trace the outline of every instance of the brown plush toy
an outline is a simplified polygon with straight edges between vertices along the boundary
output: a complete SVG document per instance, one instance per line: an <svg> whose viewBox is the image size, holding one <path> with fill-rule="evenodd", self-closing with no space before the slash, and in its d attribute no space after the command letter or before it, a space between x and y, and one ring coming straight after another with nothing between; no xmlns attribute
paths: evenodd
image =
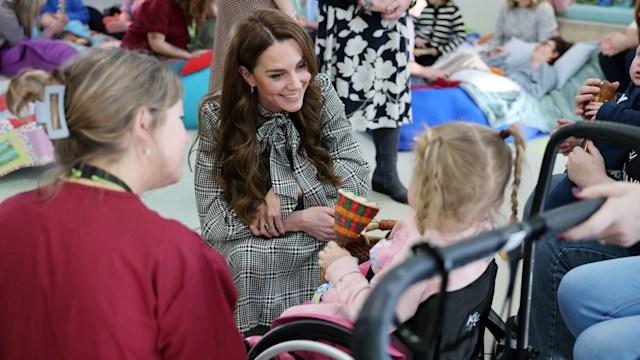
<svg viewBox="0 0 640 360"><path fill-rule="evenodd" d="M598 102L605 102L614 100L616 95L616 91L614 87L609 81L605 80L603 80L600 85L600 92L594 96L593 101Z"/></svg>

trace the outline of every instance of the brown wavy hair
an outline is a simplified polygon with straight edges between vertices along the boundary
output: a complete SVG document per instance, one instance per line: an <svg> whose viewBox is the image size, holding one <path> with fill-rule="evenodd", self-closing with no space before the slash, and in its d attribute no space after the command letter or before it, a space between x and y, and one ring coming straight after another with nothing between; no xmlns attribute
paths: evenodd
<svg viewBox="0 0 640 360"><path fill-rule="evenodd" d="M191 21L195 20L198 27L205 18L208 12L207 8L213 4L214 0L170 0L175 2L182 10L186 16L190 26Z"/></svg>
<svg viewBox="0 0 640 360"><path fill-rule="evenodd" d="M454 223L464 229L484 218L490 222L504 201L506 189L513 170L513 181L511 189L511 222L517 222L518 201L517 196L521 180L521 172L525 146L524 140L518 128L512 127L499 132L481 125L458 122L453 122L433 128L417 140L415 150L416 158L412 186L417 204L414 204L418 229L422 234L426 229L445 230L442 225ZM515 157L505 139L511 137L515 146Z"/></svg>
<svg viewBox="0 0 640 360"><path fill-rule="evenodd" d="M304 60L312 78L305 92L301 110L290 114L293 123L300 135L302 144L300 151L317 170L317 176L320 181L327 184L339 185L341 180L334 172L332 159L322 142L322 136L319 119L322 106L321 89L312 79L318 74L314 46L308 35L294 20L277 10L259 10L234 27L226 56L223 76L223 86L221 96L208 95L203 101L220 101L220 125L217 136L218 141L214 161L221 169L221 177L216 177L215 166L213 174L224 191L225 199L244 223L250 224L259 205L263 203L267 191L264 182L269 170L262 167L260 156L257 149L258 97L239 73L240 65L252 72L261 54L275 43L291 39L297 42L302 50ZM207 137L203 122L201 118L198 136Z"/></svg>

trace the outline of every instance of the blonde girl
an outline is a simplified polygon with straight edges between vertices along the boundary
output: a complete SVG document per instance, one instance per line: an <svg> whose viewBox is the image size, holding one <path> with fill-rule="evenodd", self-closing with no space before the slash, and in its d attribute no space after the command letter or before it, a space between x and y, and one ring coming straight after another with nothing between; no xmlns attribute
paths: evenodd
<svg viewBox="0 0 640 360"><path fill-rule="evenodd" d="M371 270L367 277L359 271L357 260L334 242L330 242L319 255L319 261L331 286L323 295L320 303L297 306L286 311L284 315L308 313L320 313L337 317L354 322L362 305L371 290L386 272L403 262L410 256L413 245L426 240L432 245L445 246L493 228L498 222L498 212L505 198L509 180L514 178L510 195L511 205L511 221L515 221L517 216L517 195L520 183L522 158L524 151L524 141L517 129L511 128L499 132L483 126L467 123L455 122L435 127L417 141L415 167L409 190L409 203L415 212L395 226L389 241L381 241L371 249ZM412 286L401 298L396 308L396 316L402 322L412 317L420 304L439 290L439 279L429 279ZM487 258L469 264L450 272L447 290L454 291L469 285L483 274L492 259ZM506 138L512 138L515 144L515 157L510 146L505 143Z"/></svg>

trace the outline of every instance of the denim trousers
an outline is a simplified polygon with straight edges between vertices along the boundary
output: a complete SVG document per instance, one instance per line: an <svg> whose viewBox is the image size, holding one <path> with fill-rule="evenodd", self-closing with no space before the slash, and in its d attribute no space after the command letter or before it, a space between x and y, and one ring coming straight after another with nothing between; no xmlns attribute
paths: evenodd
<svg viewBox="0 0 640 360"><path fill-rule="evenodd" d="M574 359L640 359L640 346L638 342L640 331L640 275L640 255L584 265L574 269L565 275L561 282L558 292L558 299L560 311L568 328L577 339L573 351Z"/></svg>
<svg viewBox="0 0 640 360"><path fill-rule="evenodd" d="M548 234L536 242L534 254L531 302L531 315L529 344L540 353L537 359L571 359L575 338L567 328L560 314L557 298L557 293L560 282L564 275L572 269L585 264L606 260L640 254L640 245L630 248L625 248L602 244L595 240L575 242L559 241L555 234ZM559 182L566 178L562 173L553 177L550 186L551 190Z"/></svg>

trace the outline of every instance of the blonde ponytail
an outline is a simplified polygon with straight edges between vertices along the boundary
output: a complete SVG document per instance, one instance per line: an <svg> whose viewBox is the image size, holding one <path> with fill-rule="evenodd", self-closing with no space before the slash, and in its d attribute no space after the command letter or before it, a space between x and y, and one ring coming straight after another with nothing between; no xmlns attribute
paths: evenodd
<svg viewBox="0 0 640 360"><path fill-rule="evenodd" d="M63 83L53 75L41 70L28 71L11 80L6 97L8 109L15 115L20 115L23 110L31 103L37 101L42 101L44 96L44 87L48 85L58 85Z"/></svg>

